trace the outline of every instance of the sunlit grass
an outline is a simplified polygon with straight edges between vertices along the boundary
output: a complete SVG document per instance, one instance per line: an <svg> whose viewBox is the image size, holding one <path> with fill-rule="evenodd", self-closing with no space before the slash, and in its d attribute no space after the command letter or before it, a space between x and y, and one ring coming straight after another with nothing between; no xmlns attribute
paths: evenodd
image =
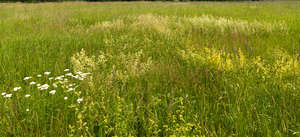
<svg viewBox="0 0 300 137"><path fill-rule="evenodd" d="M0 111L0 136L290 136L300 136L300 61L300 8L300 2L223 3L215 2L176 3L150 2L97 3L71 2L62 3L23 4L19 3L0 4Z"/></svg>

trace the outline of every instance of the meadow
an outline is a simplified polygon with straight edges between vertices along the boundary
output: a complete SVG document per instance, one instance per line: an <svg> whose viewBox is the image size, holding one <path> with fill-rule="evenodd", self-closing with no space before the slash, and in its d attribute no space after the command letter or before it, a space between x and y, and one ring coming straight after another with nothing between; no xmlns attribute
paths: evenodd
<svg viewBox="0 0 300 137"><path fill-rule="evenodd" d="M6 137L15 136L38 137L91 136L95 137L126 136L172 136L211 137L220 136L287 137L300 136L300 2L193 2L178 3L166 2L110 2L100 3L76 2L25 4L21 3L0 3L0 136Z"/></svg>

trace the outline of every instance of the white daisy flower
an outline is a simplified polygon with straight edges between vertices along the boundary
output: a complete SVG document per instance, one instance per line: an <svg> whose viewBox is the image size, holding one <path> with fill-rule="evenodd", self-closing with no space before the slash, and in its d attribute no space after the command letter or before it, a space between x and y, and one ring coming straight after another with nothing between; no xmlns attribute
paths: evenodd
<svg viewBox="0 0 300 137"><path fill-rule="evenodd" d="M53 83L53 87L56 88L58 87L57 84Z"/></svg>
<svg viewBox="0 0 300 137"><path fill-rule="evenodd" d="M56 90L51 90L49 93L53 95L56 93Z"/></svg>
<svg viewBox="0 0 300 137"><path fill-rule="evenodd" d="M67 100L68 98L69 97L64 97L64 100Z"/></svg>
<svg viewBox="0 0 300 137"><path fill-rule="evenodd" d="M44 85L38 87L38 89L42 90L46 90L50 87L49 86L48 84L44 84Z"/></svg>
<svg viewBox="0 0 300 137"><path fill-rule="evenodd" d="M36 82L31 82L28 84L32 85L36 84Z"/></svg>
<svg viewBox="0 0 300 137"><path fill-rule="evenodd" d="M81 76L86 77L86 76L92 74L88 72L89 73L82 73Z"/></svg>
<svg viewBox="0 0 300 137"><path fill-rule="evenodd" d="M51 77L48 79L51 80L55 78Z"/></svg>
<svg viewBox="0 0 300 137"><path fill-rule="evenodd" d="M44 72L44 75L50 75L52 73L50 72Z"/></svg>
<svg viewBox="0 0 300 137"><path fill-rule="evenodd" d="M15 91L17 91L21 89L21 87L16 87L12 90Z"/></svg>
<svg viewBox="0 0 300 137"><path fill-rule="evenodd" d="M26 94L25 97L27 98L31 96L30 94Z"/></svg>
<svg viewBox="0 0 300 137"><path fill-rule="evenodd" d="M82 80L86 78L88 74L89 75L92 73L87 72L89 73L76 72L78 73L80 77L79 76L79 80Z"/></svg>
<svg viewBox="0 0 300 137"><path fill-rule="evenodd" d="M26 112L29 112L29 109L26 109Z"/></svg>
<svg viewBox="0 0 300 137"><path fill-rule="evenodd" d="M72 78L78 79L80 77L77 75L71 77L74 77Z"/></svg>
<svg viewBox="0 0 300 137"><path fill-rule="evenodd" d="M42 77L42 75L40 74L38 74L37 77Z"/></svg>
<svg viewBox="0 0 300 137"><path fill-rule="evenodd" d="M39 85L41 84L37 84L37 87L41 86Z"/></svg>
<svg viewBox="0 0 300 137"><path fill-rule="evenodd" d="M83 98L78 98L77 101L79 103L81 103L83 100Z"/></svg>
<svg viewBox="0 0 300 137"><path fill-rule="evenodd" d="M74 89L73 88L69 88L68 91L73 91Z"/></svg>
<svg viewBox="0 0 300 137"><path fill-rule="evenodd" d="M73 76L73 74L71 73L68 73L64 75L68 76Z"/></svg>
<svg viewBox="0 0 300 137"><path fill-rule="evenodd" d="M33 77L24 77L23 81L24 79L25 81L31 79Z"/></svg>
<svg viewBox="0 0 300 137"><path fill-rule="evenodd" d="M6 94L6 92L2 92L2 94L0 95L5 96Z"/></svg>
<svg viewBox="0 0 300 137"><path fill-rule="evenodd" d="M70 71L70 69L66 69L64 70L65 72Z"/></svg>
<svg viewBox="0 0 300 137"><path fill-rule="evenodd" d="M65 77L64 81L68 81L67 77L66 79Z"/></svg>
<svg viewBox="0 0 300 137"><path fill-rule="evenodd" d="M3 97L7 98L11 98L12 96L12 94L7 94Z"/></svg>
<svg viewBox="0 0 300 137"><path fill-rule="evenodd" d="M63 80L64 75L62 75L57 77L56 76L55 80Z"/></svg>

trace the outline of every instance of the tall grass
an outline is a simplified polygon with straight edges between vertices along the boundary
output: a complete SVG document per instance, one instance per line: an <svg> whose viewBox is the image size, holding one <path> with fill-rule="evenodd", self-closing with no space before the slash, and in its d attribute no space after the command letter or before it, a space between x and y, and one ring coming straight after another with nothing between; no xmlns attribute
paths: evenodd
<svg viewBox="0 0 300 137"><path fill-rule="evenodd" d="M114 3L78 3L10 4L0 4L0 103L0 136L7 136L290 136L300 136L300 131L300 86L299 37L300 31L299 20L299 2L253 3Z"/></svg>

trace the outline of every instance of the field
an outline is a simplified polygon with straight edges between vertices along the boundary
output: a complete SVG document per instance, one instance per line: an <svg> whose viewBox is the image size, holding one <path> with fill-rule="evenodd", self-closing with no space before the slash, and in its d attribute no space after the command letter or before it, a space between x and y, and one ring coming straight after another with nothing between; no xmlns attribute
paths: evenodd
<svg viewBox="0 0 300 137"><path fill-rule="evenodd" d="M170 136L222 136L285 137L300 136L300 2L195 2L175 3L167 2L114 2L98 3L76 2L26 4L18 3L0 3L0 136L6 137L13 136L59 137L68 136Z"/></svg>

